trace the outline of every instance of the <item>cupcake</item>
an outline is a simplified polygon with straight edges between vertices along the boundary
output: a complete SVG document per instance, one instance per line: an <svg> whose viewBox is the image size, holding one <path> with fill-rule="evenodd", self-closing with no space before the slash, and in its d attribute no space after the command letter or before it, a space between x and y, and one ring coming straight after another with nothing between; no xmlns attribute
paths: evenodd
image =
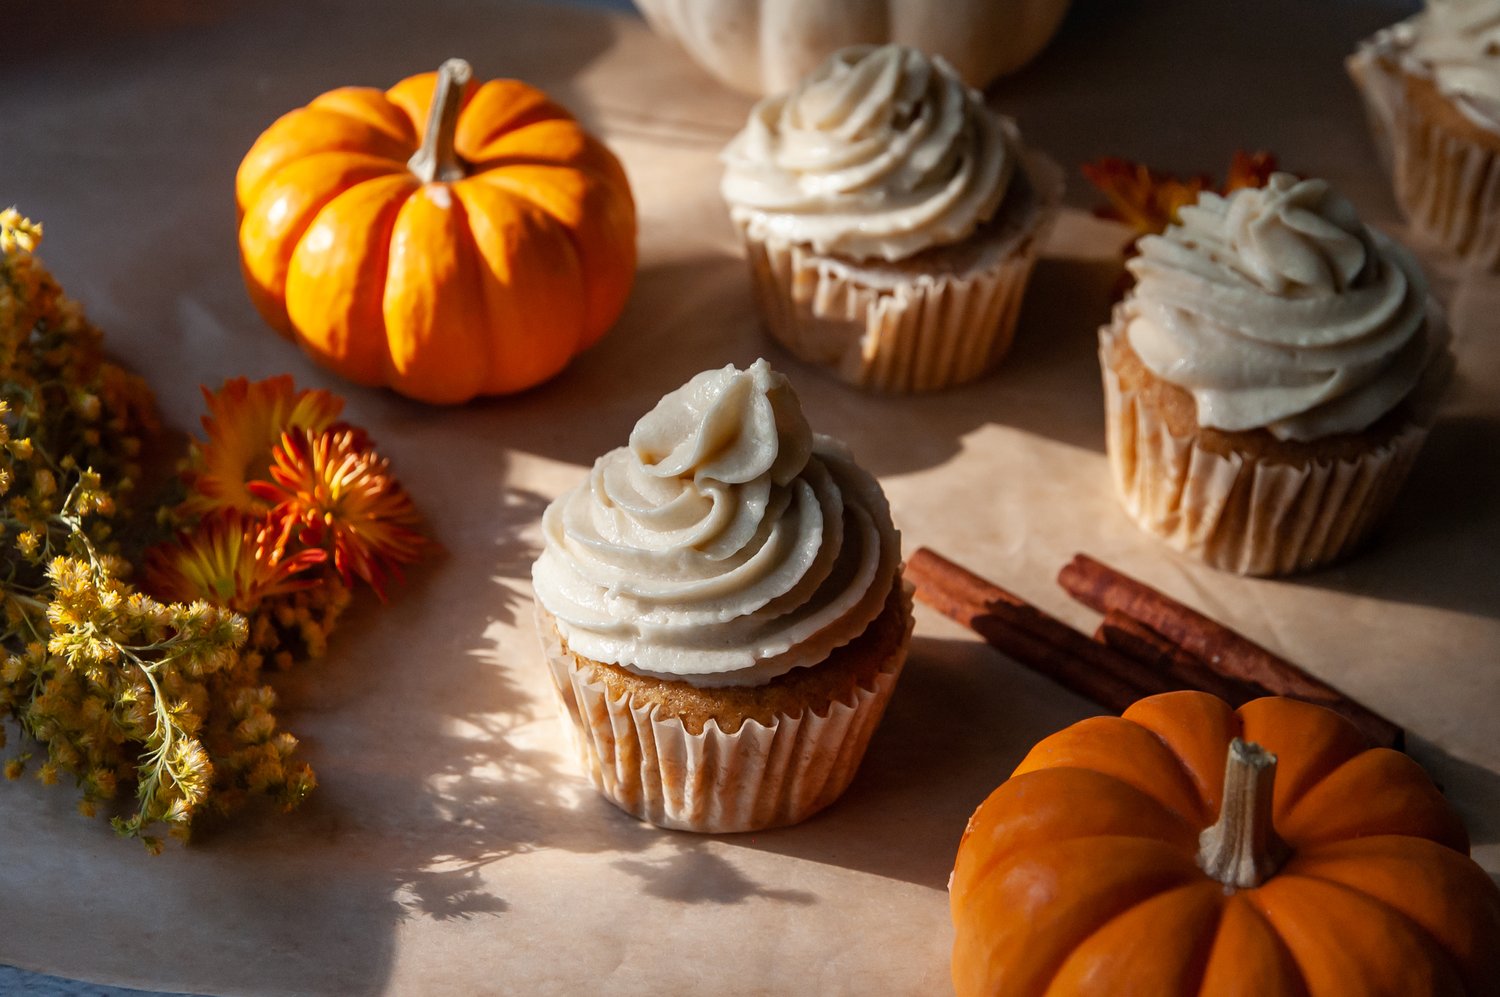
<svg viewBox="0 0 1500 997"><path fill-rule="evenodd" d="M1415 231L1477 266L1500 271L1500 6L1480 0L1431 0L1424 11L1371 37L1346 64L1365 101L1373 130L1392 177L1397 201Z"/></svg>
<svg viewBox="0 0 1500 997"><path fill-rule="evenodd" d="M992 112L944 61L903 46L855 46L838 51L793 91L758 102L745 128L726 146L721 190L745 244L760 312L770 335L803 361L829 368L850 384L891 392L928 391L972 380L991 370L1010 346L1026 281L1062 194L1061 172L1049 159L1023 151L1013 122Z"/></svg>
<svg viewBox="0 0 1500 997"><path fill-rule="evenodd" d="M544 550L533 567L538 626L567 725L575 736L584 766L601 793L628 813L664 827L709 832L745 831L797 823L832 802L849 785L906 659L911 625L910 599L900 579L899 539L880 487L839 442L811 432L789 383L762 359L743 372L731 366L698 375L668 395L635 425L628 444L599 457L586 481L553 502L543 515Z"/></svg>
<svg viewBox="0 0 1500 997"><path fill-rule="evenodd" d="M1106 400L1107 450L1114 482L1126 509L1142 528L1218 568L1251 575L1283 575L1331 562L1356 546L1390 505L1427 434L1439 392L1451 368L1446 329L1415 263L1405 250L1361 224L1352 207L1323 181L1277 173L1263 187L1238 190L1227 198L1205 192L1164 234L1140 239L1139 254L1127 265L1137 281L1101 332L1100 351Z"/></svg>

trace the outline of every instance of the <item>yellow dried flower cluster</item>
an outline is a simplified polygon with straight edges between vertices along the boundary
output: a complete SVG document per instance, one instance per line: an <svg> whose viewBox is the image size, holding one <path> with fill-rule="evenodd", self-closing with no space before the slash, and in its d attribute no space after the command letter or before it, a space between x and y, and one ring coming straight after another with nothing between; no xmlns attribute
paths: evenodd
<svg viewBox="0 0 1500 997"><path fill-rule="evenodd" d="M138 478L142 438L155 430L152 396L143 381L103 359L102 336L33 255L42 230L10 209L0 213L0 614L0 720L11 717L38 746L5 760L5 775L18 779L35 759L35 775L46 784L70 775L81 791L79 810L90 816L133 785L137 802L133 814L113 817L114 828L159 852L158 825L185 839L198 813L227 810L251 793L275 796L286 807L295 806L316 784L311 770L293 757L297 739L276 729L273 692L258 681L261 663L282 651L257 619L257 634L224 598L160 601L133 589L116 526L130 522L123 510ZM303 647L319 650L329 619L348 598L344 589L286 603L287 627L304 634Z"/></svg>
<svg viewBox="0 0 1500 997"><path fill-rule="evenodd" d="M296 741L275 731L267 689L253 690L262 667L288 668L297 659L322 657L331 632L360 581L384 598L385 584L426 547L415 506L365 432L339 421L343 401L323 390L299 390L288 375L252 382L239 377L206 394L205 439L193 441L182 474L184 497L163 516L178 534L146 551L142 588L159 598L184 601L207 600L245 615L249 636L239 664L211 684L222 702L250 705L232 728L221 730L213 713L205 735L220 777L212 803L227 808L252 793L275 793L292 806L296 792L312 785L312 771L289 755Z"/></svg>

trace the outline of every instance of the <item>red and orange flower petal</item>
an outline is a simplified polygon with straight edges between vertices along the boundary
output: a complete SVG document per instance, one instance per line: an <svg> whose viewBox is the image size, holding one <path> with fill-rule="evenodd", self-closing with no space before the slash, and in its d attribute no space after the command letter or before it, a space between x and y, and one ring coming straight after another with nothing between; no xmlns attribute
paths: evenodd
<svg viewBox="0 0 1500 997"><path fill-rule="evenodd" d="M289 374L254 382L241 378L229 380L215 393L203 388L208 410L202 421L208 441L195 447L190 459L189 492L181 511L193 516L229 509L255 514L264 513L269 507L250 493L247 482L268 476L272 450L286 430L324 430L335 423L343 407L343 400L322 389L297 390Z"/></svg>
<svg viewBox="0 0 1500 997"><path fill-rule="evenodd" d="M1084 176L1105 195L1109 203L1097 212L1100 216L1124 222L1139 235L1159 233L1175 220L1181 207L1194 202L1202 191L1210 188L1209 178L1201 176L1184 179L1153 171L1141 164L1114 157L1107 157L1080 167Z"/></svg>
<svg viewBox="0 0 1500 997"><path fill-rule="evenodd" d="M1221 193L1227 194L1242 188L1256 188L1265 186L1271 175L1279 169L1274 155L1264 150L1249 154L1243 150L1236 150Z"/></svg>
<svg viewBox="0 0 1500 997"><path fill-rule="evenodd" d="M1184 178L1152 170L1142 164L1115 157L1106 157L1081 167L1082 174L1108 199L1108 204L1096 211L1099 216L1125 222L1138 236L1161 233L1168 225L1178 222L1180 209L1195 202L1203 191L1214 190L1225 195L1241 188L1263 186L1276 167L1275 157L1265 152L1250 153L1236 151L1224 184L1216 188L1209 177L1201 175Z"/></svg>
<svg viewBox="0 0 1500 997"><path fill-rule="evenodd" d="M256 497L275 504L271 519L297 523L301 542L327 551L347 584L355 575L367 582L383 600L386 579L399 576L399 565L416 561L428 541L419 530L421 519L409 495L390 473L389 462L374 451L368 437L360 430L342 426L320 432L304 430L285 432L273 454L269 482L253 482L249 488Z"/></svg>
<svg viewBox="0 0 1500 997"><path fill-rule="evenodd" d="M287 557L289 524L273 523L228 509L206 517L192 530L181 533L175 540L154 546L146 552L143 588L150 594L163 600L188 602L199 599L242 613L250 613L265 599L309 588L318 582L304 572L326 561L327 554L321 549L305 549Z"/></svg>

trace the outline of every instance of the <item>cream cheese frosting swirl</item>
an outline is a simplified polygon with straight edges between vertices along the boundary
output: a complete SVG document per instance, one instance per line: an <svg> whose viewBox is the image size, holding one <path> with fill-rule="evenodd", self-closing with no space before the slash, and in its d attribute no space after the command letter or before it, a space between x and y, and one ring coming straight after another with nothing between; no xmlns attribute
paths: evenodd
<svg viewBox="0 0 1500 997"><path fill-rule="evenodd" d="M873 477L855 465L842 444L811 432L788 382L762 359L743 372L731 366L699 374L664 398L635 425L628 444L598 458L587 480L549 505L543 517L544 550L532 569L536 596L576 654L654 677L684 680L699 686L760 685L796 667L813 666L864 631L883 609L899 568L899 544L882 491Z"/></svg>
<svg viewBox="0 0 1500 997"><path fill-rule="evenodd" d="M790 93L769 97L756 104L744 129L727 145L721 189L735 219L758 237L811 245L817 252L857 259L901 260L923 250L961 241L996 212L1016 168L1018 143L1012 124L994 114L945 62L904 46L854 46L836 52Z"/></svg>
<svg viewBox="0 0 1500 997"><path fill-rule="evenodd" d="M1430 0L1423 12L1389 29L1384 38L1377 36L1377 43L1396 49L1410 68L1431 77L1440 91L1451 99L1475 123L1493 130L1500 130L1500 6L1490 0Z"/></svg>
<svg viewBox="0 0 1500 997"><path fill-rule="evenodd" d="M1123 307L1130 346L1153 373L1193 394L1199 424L1228 431L1266 429L1280 439L1308 440L1366 428L1411 393L1445 340L1441 322L1429 321L1426 283L1407 252L1361 224L1351 205L1324 182L1275 173L1264 188L1242 189L1225 198L1207 192L1162 235L1143 238L1129 266L1138 283Z"/></svg>

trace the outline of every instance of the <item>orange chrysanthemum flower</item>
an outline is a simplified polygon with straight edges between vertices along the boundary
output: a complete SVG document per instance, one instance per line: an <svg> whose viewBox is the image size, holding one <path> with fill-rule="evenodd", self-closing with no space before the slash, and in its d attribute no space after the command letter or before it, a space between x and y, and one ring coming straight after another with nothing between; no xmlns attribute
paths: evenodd
<svg viewBox="0 0 1500 997"><path fill-rule="evenodd" d="M1095 211L1099 216L1123 222L1131 227L1137 235L1159 233L1177 219L1180 208L1196 201L1200 193L1211 186L1209 178L1201 175L1184 179L1150 170L1146 165L1115 157L1106 157L1095 162L1083 164L1081 170L1087 179L1107 197L1108 205Z"/></svg>
<svg viewBox="0 0 1500 997"><path fill-rule="evenodd" d="M1180 208L1195 203L1202 191L1212 190L1225 195L1240 188L1263 186L1276 167L1275 158L1267 152L1248 153L1239 150L1234 157L1224 184L1215 188L1209 176L1201 175L1184 178L1151 170L1145 165L1114 157L1107 157L1081 167L1084 176L1105 195L1109 203L1097 212L1100 216L1124 222L1141 235L1161 233L1168 225L1178 221Z"/></svg>
<svg viewBox="0 0 1500 997"><path fill-rule="evenodd" d="M285 432L273 455L269 482L255 481L248 487L255 496L275 504L270 519L300 526L299 539L308 546L326 549L347 585L355 575L367 582L383 600L385 581L392 576L399 577L399 564L415 562L427 541L418 529L421 519L409 496L390 473L388 461L375 453L367 436L361 430L344 426L321 432L302 430Z"/></svg>
<svg viewBox="0 0 1500 997"><path fill-rule="evenodd" d="M228 509L254 514L266 513L268 506L249 491L248 482L268 477L272 451L285 430L322 430L334 425L343 407L343 400L322 389L297 390L289 374L254 382L241 378L228 380L218 392L203 391L209 412L202 419L208 442L195 446L188 465L189 495L182 505L184 514L201 515Z"/></svg>
<svg viewBox="0 0 1500 997"><path fill-rule="evenodd" d="M1249 153L1238 149L1234 154L1225 182L1220 189L1220 193L1227 194L1242 188L1257 188L1265 186L1273 172L1277 171L1277 161L1271 153L1264 151Z"/></svg>
<svg viewBox="0 0 1500 997"><path fill-rule="evenodd" d="M184 532L173 541L156 545L146 552L143 588L152 595L165 601L188 602L199 599L242 613L251 613L266 599L312 587L319 580L303 573L328 559L323 549L306 549L286 557L290 524L279 526L246 516L235 509L205 517L191 532Z"/></svg>

